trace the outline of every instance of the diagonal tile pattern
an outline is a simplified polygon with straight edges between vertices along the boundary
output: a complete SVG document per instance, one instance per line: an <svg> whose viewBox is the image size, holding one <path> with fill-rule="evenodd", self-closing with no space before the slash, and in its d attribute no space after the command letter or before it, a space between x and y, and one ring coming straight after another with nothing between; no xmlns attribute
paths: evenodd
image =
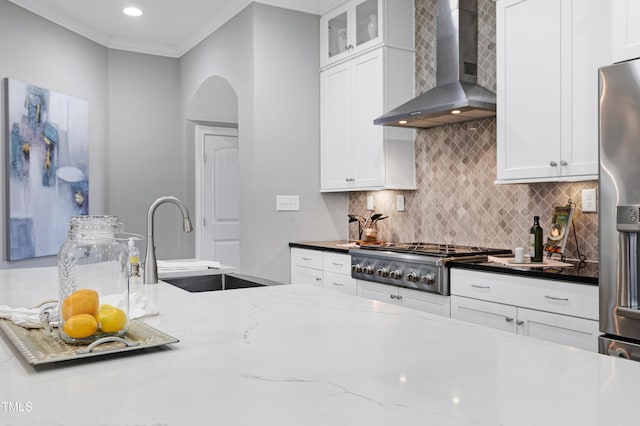
<svg viewBox="0 0 640 426"><path fill-rule="evenodd" d="M367 216L366 195L373 195L377 211L390 216L379 224L380 239L398 242L421 241L478 245L510 248L526 246L534 215L540 215L542 228L547 232L550 227L553 207L566 204L570 200L579 204L573 217L579 246L572 234L567 244L567 258L578 258L578 250L590 261L598 261L598 219L596 213L582 213L579 207L582 188L597 188L597 181L566 183L546 183L511 185L495 185L496 167L496 120L492 118L417 131L416 144L417 191L398 191L354 192L349 195L349 213ZM416 0L416 93L421 93L435 86L435 0ZM495 23L495 3L491 0L478 0L478 83L492 90L496 90ZM405 195L405 212L397 212L395 206L396 194ZM354 225L350 229L350 239L357 239L357 229Z"/></svg>

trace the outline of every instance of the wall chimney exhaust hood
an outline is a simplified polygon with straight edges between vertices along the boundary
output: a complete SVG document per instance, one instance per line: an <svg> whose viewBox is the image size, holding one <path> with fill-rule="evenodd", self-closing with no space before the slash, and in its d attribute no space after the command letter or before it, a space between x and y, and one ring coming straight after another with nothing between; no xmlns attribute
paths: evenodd
<svg viewBox="0 0 640 426"><path fill-rule="evenodd" d="M373 124L414 128L426 128L496 116L496 94L477 84L477 0L437 0L436 21L437 25L436 48L437 61L436 80L436 87L403 104L374 120Z"/></svg>

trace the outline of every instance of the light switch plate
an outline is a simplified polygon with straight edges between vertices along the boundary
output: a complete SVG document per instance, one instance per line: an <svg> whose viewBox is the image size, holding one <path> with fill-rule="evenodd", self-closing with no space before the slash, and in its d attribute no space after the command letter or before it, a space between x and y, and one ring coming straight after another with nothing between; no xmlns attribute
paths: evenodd
<svg viewBox="0 0 640 426"><path fill-rule="evenodd" d="M300 211L300 201L299 196L295 195L276 195L276 211Z"/></svg>
<svg viewBox="0 0 640 426"><path fill-rule="evenodd" d="M582 189L582 212L597 212L596 203L596 191L595 187L590 189Z"/></svg>

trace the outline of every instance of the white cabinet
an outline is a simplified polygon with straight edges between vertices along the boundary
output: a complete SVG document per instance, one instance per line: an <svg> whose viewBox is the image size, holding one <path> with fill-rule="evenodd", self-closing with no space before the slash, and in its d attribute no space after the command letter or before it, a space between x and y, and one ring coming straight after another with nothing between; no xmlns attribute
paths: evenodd
<svg viewBox="0 0 640 426"><path fill-rule="evenodd" d="M637 24L640 22L640 2L637 0L615 0L611 1L612 13L612 62L619 62L640 57L640 25Z"/></svg>
<svg viewBox="0 0 640 426"><path fill-rule="evenodd" d="M558 343L593 351L597 351L597 338L599 334L598 313L598 287L559 281L554 281L485 272L454 269L451 272L451 317L457 319Z"/></svg>
<svg viewBox="0 0 640 426"><path fill-rule="evenodd" d="M611 63L610 5L600 0L499 0L496 7L497 23L497 183L509 183L586 180L597 179L598 165L598 67Z"/></svg>
<svg viewBox="0 0 640 426"><path fill-rule="evenodd" d="M356 294L356 282L351 276L350 267L351 263L349 254L336 253L327 251L296 248L291 248L291 282L294 284L302 284L313 285L319 287L331 288L342 292L354 295Z"/></svg>
<svg viewBox="0 0 640 426"><path fill-rule="evenodd" d="M305 284L319 287L323 287L323 259L321 251L309 250L305 249L293 248L291 250L291 282L295 284Z"/></svg>
<svg viewBox="0 0 640 426"><path fill-rule="evenodd" d="M373 120L388 110L411 98L413 94L413 52L381 47L321 71L321 191L335 191L390 189L416 189L414 141L414 130L374 125Z"/></svg>
<svg viewBox="0 0 640 426"><path fill-rule="evenodd" d="M321 17L320 24L320 61L323 68L327 66L349 58L369 49L385 44L401 47L408 49L413 49L414 41L413 24L414 18L413 0L350 0L338 6Z"/></svg>
<svg viewBox="0 0 640 426"><path fill-rule="evenodd" d="M450 317L450 306L449 297L431 293L383 284L359 280L357 280L357 295L363 297L383 302L390 303L438 315Z"/></svg>

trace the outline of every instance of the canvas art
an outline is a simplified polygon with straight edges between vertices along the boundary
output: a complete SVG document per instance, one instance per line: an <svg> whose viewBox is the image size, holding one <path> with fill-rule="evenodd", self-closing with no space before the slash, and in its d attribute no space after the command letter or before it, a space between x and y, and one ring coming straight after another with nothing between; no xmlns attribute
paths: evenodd
<svg viewBox="0 0 640 426"><path fill-rule="evenodd" d="M71 216L89 214L88 102L83 100L11 79L6 79L6 96L7 166L8 176L7 201L8 260L16 260L57 254L66 237L68 220Z"/></svg>

